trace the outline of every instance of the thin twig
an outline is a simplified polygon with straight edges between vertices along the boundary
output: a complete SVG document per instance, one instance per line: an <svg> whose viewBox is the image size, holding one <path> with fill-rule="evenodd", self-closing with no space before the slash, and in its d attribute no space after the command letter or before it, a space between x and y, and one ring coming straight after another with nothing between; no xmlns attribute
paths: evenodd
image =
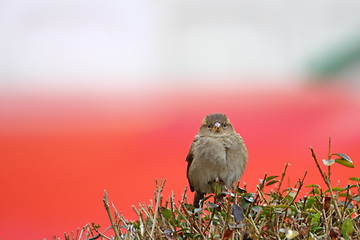
<svg viewBox="0 0 360 240"><path fill-rule="evenodd" d="M254 221L250 215L247 217L245 215L245 217L248 221L255 231L256 234L258 238L260 238L260 234L259 230L256 225Z"/></svg>
<svg viewBox="0 0 360 240"><path fill-rule="evenodd" d="M189 212L191 212L186 206L184 202L180 202L180 205L179 214L181 214L181 215L186 222L187 225L191 227L190 228L195 230L198 233L205 239L205 237L201 231L201 228L197 221L194 220L193 222L195 226L193 227L194 226L190 223L189 219L194 215L190 216ZM180 211L181 208L184 212L184 214ZM184 216L185 213L186 217Z"/></svg>
<svg viewBox="0 0 360 240"><path fill-rule="evenodd" d="M161 194L162 191L165 183L166 181L166 179L162 180L160 180L160 184L158 185L156 180L157 194L156 203L154 216L153 219L152 227L150 235L150 236L153 240L153 237L156 225L158 211L160 202Z"/></svg>
<svg viewBox="0 0 360 240"><path fill-rule="evenodd" d="M287 169L288 165L291 165L287 162L285 165L284 169L281 176L281 179L278 186L276 194L278 195L280 191L283 180L286 174Z"/></svg>
<svg viewBox="0 0 360 240"><path fill-rule="evenodd" d="M115 233L116 239L120 240L122 238L120 238L118 229L112 217L109 206L108 197L106 190L104 190L104 196L103 200L105 209L106 209L108 216L110 220L110 222Z"/></svg>
<svg viewBox="0 0 360 240"><path fill-rule="evenodd" d="M342 214L343 214L343 219L341 221L342 223L345 219L345 211L349 204L350 204L351 200L348 201L349 194L350 190L350 185L348 185L347 188L346 194L344 202Z"/></svg>
<svg viewBox="0 0 360 240"><path fill-rule="evenodd" d="M257 189L259 195L257 196L260 196L263 201L267 204L269 204L268 200L266 198L262 190L258 188ZM256 202L256 201L257 200L253 201Z"/></svg>
<svg viewBox="0 0 360 240"><path fill-rule="evenodd" d="M312 147L310 147L310 148L312 155L313 158L320 173L322 177L330 192L331 197L333 201L335 209L339 217L339 219L342 219L342 215L340 211L336 200L333 193L330 182L327 176L326 175L322 170L319 164L316 156L314 151Z"/></svg>
<svg viewBox="0 0 360 240"><path fill-rule="evenodd" d="M83 234L85 230L85 228L86 230L89 225L90 224L88 224L86 224L82 229L80 232L78 240L79 239L81 239Z"/></svg>
<svg viewBox="0 0 360 240"><path fill-rule="evenodd" d="M325 231L325 236L327 236L330 230L328 225L327 224L328 220L324 207L321 211L322 214L321 215L323 219L323 225L325 230L324 233Z"/></svg>
<svg viewBox="0 0 360 240"><path fill-rule="evenodd" d="M134 205L132 207L136 214L138 215L140 224L140 234L143 238L145 231L149 234L148 232L148 228L146 227L144 227L144 221L143 217L142 212L145 212L145 214L147 214L146 212L143 208L141 204L139 204L140 209L140 213Z"/></svg>
<svg viewBox="0 0 360 240"><path fill-rule="evenodd" d="M302 180L299 180L299 186L297 191L294 197L289 205L291 206L293 204L297 197L303 185L305 178L307 174L307 170L304 175Z"/></svg>
<svg viewBox="0 0 360 240"><path fill-rule="evenodd" d="M92 238L88 239L89 240L94 240L99 238L100 236L109 240L111 240L111 238L106 236L106 235L98 230L98 226L97 228L93 222L92 225L92 230L93 228L95 232L99 234L97 235Z"/></svg>
<svg viewBox="0 0 360 240"><path fill-rule="evenodd" d="M267 173L265 173L264 177L261 181L259 185L257 185L257 193L253 202L250 203L247 208L246 211L245 215L248 215L249 214L251 209L256 202L257 204L257 201L261 192L263 189L265 185L265 182L267 177Z"/></svg>
<svg viewBox="0 0 360 240"><path fill-rule="evenodd" d="M328 148L328 159L326 160L330 160L331 158L331 137L329 137ZM328 166L328 180L331 184L331 166Z"/></svg>
<svg viewBox="0 0 360 240"><path fill-rule="evenodd" d="M210 219L207 225L203 231L203 233L202 231L203 235L206 235L206 232L207 230L210 226L213 219L215 215L216 208L213 208L213 211L212 211Z"/></svg>
<svg viewBox="0 0 360 240"><path fill-rule="evenodd" d="M226 230L227 228L225 227L229 225L229 221L231 214L231 210L232 206L229 200L229 198L226 202L227 204L227 208L226 217L223 223L224 227L222 233L222 238L220 239L224 239L224 234L225 236ZM221 214L220 215L221 217Z"/></svg>
<svg viewBox="0 0 360 240"><path fill-rule="evenodd" d="M186 186L184 189L184 191L182 195L181 202L182 203L184 203L186 198L186 195L188 187Z"/></svg>
<svg viewBox="0 0 360 240"><path fill-rule="evenodd" d="M325 183L327 184L328 180L327 182L327 177L325 173L322 170L319 164L314 151L312 147L310 147L310 148L312 155L313 158L320 173Z"/></svg>

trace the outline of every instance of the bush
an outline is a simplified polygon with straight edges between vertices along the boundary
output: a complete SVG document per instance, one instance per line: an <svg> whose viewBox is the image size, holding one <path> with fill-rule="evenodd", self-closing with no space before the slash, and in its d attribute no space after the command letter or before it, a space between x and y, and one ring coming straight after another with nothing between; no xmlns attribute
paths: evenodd
<svg viewBox="0 0 360 240"><path fill-rule="evenodd" d="M313 149L309 148L318 170L327 188L323 190L319 185L313 184L303 186L307 173L297 182L293 188L281 189L289 163L286 164L281 176L269 176L265 175L257 186L255 193L251 193L239 187L235 187L231 192L223 192L215 191L215 194L209 194L202 202L203 208L195 208L189 203L186 195L187 189L186 187L180 201L176 202L173 195L164 201L162 193L166 180L156 181L156 189L154 199L149 205L142 204L133 208L139 218L134 221L127 220L118 212L114 206L110 207L106 190L104 194L104 205L109 217L111 226L104 230L100 231L100 226L93 224L88 224L75 234L69 235L65 234L65 240L100 239L250 239L360 239L360 211L359 207L360 197L359 193L360 185L360 178L356 177L348 178L352 184L341 187L337 186L332 187L330 178L332 169L336 163L348 167L354 167L352 160L345 154L335 153L331 154L329 141L329 151L327 159L321 160L327 169L327 173L323 171ZM301 190L306 190L307 194L300 194Z"/></svg>

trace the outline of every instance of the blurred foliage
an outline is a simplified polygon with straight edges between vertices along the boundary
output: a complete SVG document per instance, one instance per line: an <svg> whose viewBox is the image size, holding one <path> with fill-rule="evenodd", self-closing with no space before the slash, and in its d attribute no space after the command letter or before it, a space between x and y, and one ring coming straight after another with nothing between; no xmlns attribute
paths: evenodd
<svg viewBox="0 0 360 240"><path fill-rule="evenodd" d="M360 36L356 36L348 40L342 42L337 46L332 46L327 49L327 52L322 53L319 57L310 62L308 69L313 76L319 79L324 80L329 80L332 78L329 78L347 70L350 67L358 65L360 61Z"/></svg>
<svg viewBox="0 0 360 240"><path fill-rule="evenodd" d="M137 220L127 220L123 215L118 213L114 205L111 209L105 192L104 201L105 207L109 215L111 226L101 231L100 225L88 224L76 233L65 234L65 240L100 239L242 239L246 240L257 239L360 239L360 177L349 177L349 184L344 186L330 186L331 180L331 171L336 171L337 163L346 167L354 167L353 162L348 155L336 153L330 155L330 140L329 147L328 162L333 156L337 158L331 166L325 163L321 167L312 148L311 147L312 156L327 187L324 188L317 184L304 185L306 174L291 188L282 188L283 183L287 168L289 164L286 164L281 175L264 176L259 182L255 192L249 192L245 189L236 186L231 192L222 192L207 195L202 202L203 208L194 208L188 201L185 190L180 200L176 201L174 195L164 199L162 193L166 180L156 181L156 189L153 200L148 204L143 203L133 208L137 215ZM322 168L327 168L327 173L323 172Z"/></svg>

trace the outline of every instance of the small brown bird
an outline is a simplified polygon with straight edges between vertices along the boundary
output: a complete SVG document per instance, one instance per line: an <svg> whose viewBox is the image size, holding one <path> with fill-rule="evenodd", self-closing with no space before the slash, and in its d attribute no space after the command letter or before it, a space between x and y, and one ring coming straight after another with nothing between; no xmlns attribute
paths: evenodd
<svg viewBox="0 0 360 240"><path fill-rule="evenodd" d="M248 153L241 135L237 134L226 115L219 113L214 113L206 116L202 122L200 129L193 142L186 158L188 163L187 170L187 176L189 183L192 192L196 191L193 204L195 207L199 207L199 201L204 198L205 194L214 192L213 183L217 181L222 184L225 188L230 189L235 182L237 182L242 175L244 171L248 157Z"/></svg>

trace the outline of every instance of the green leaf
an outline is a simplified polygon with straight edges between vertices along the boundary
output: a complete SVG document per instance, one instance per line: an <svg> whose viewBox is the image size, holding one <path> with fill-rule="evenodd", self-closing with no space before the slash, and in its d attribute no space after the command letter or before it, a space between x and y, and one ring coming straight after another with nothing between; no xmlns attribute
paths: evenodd
<svg viewBox="0 0 360 240"><path fill-rule="evenodd" d="M254 211L257 213L263 208L260 206L253 206L252 209Z"/></svg>
<svg viewBox="0 0 360 240"><path fill-rule="evenodd" d="M270 176L265 179L266 182L278 177L279 176Z"/></svg>
<svg viewBox="0 0 360 240"><path fill-rule="evenodd" d="M295 197L297 193L295 192L289 192L288 195L289 196L292 198L296 198Z"/></svg>
<svg viewBox="0 0 360 240"><path fill-rule="evenodd" d="M359 186L357 185L348 185L343 188L345 189L349 189Z"/></svg>
<svg viewBox="0 0 360 240"><path fill-rule="evenodd" d="M360 182L360 178L356 177L352 177L350 178L349 179L349 180L356 181Z"/></svg>
<svg viewBox="0 0 360 240"><path fill-rule="evenodd" d="M280 181L278 180L273 180L269 182L265 185L268 186L272 185L278 182Z"/></svg>
<svg viewBox="0 0 360 240"><path fill-rule="evenodd" d="M317 189L321 189L321 187L319 185L315 184L311 184L304 187L312 187L313 189L309 192L307 193L310 194L319 195L320 193L321 192Z"/></svg>
<svg viewBox="0 0 360 240"><path fill-rule="evenodd" d="M316 198L314 197L308 197L306 200L305 204L305 208L308 209L312 208L313 206L316 202Z"/></svg>
<svg viewBox="0 0 360 240"><path fill-rule="evenodd" d="M340 159L335 159L335 162L347 167L351 168L355 168L354 167L353 163L346 160L342 158L338 158Z"/></svg>
<svg viewBox="0 0 360 240"><path fill-rule="evenodd" d="M320 191L318 189L314 188L308 193L310 194L319 195L320 193Z"/></svg>
<svg viewBox="0 0 360 240"><path fill-rule="evenodd" d="M218 182L213 182L213 188L215 195L219 195L222 191L222 185Z"/></svg>
<svg viewBox="0 0 360 240"><path fill-rule="evenodd" d="M314 208L310 208L305 211L308 213L315 214L319 212L317 209Z"/></svg>
<svg viewBox="0 0 360 240"><path fill-rule="evenodd" d="M353 162L350 157L345 154L337 153L335 153L331 155L335 155L340 157L341 158L335 159L335 162L347 167L352 168L354 168L354 166Z"/></svg>
<svg viewBox="0 0 360 240"><path fill-rule="evenodd" d="M178 210L174 211L176 212L178 216L177 217L178 222L179 221L186 220L186 218L182 212Z"/></svg>
<svg viewBox="0 0 360 240"><path fill-rule="evenodd" d="M194 213L197 213L202 212L202 208L195 208L194 211Z"/></svg>
<svg viewBox="0 0 360 240"><path fill-rule="evenodd" d="M287 188L282 191L284 192L289 192L289 191L293 192L297 192L299 190L296 188Z"/></svg>
<svg viewBox="0 0 360 240"><path fill-rule="evenodd" d="M346 189L339 187L332 187L331 189L332 191L341 192L346 190ZM330 190L326 190L324 193L330 192Z"/></svg>
<svg viewBox="0 0 360 240"><path fill-rule="evenodd" d="M343 236L347 239L348 239L349 235L350 237L354 230L354 227L352 221L348 218L346 218L343 223L341 228L341 232Z"/></svg>
<svg viewBox="0 0 360 240"><path fill-rule="evenodd" d="M318 227L320 223L320 220L321 214L322 213L318 212L311 218L311 227L314 228Z"/></svg>
<svg viewBox="0 0 360 240"><path fill-rule="evenodd" d="M204 202L208 199L212 197L214 195L211 194L206 196L200 201Z"/></svg>
<svg viewBox="0 0 360 240"><path fill-rule="evenodd" d="M339 153L335 153L331 155L335 155L340 157L352 163L353 162L349 156L345 154Z"/></svg>
<svg viewBox="0 0 360 240"><path fill-rule="evenodd" d="M237 188L236 188L238 193L246 193L247 192L246 189L241 188L237 186Z"/></svg>
<svg viewBox="0 0 360 240"><path fill-rule="evenodd" d="M343 191L347 190L346 189L339 187L332 187L331 189L334 191L339 191L339 192Z"/></svg>
<svg viewBox="0 0 360 240"><path fill-rule="evenodd" d="M347 199L352 199L352 196L349 194L345 192L341 193L339 193L338 196L341 197L347 197Z"/></svg>
<svg viewBox="0 0 360 240"><path fill-rule="evenodd" d="M277 208L290 208L290 206L285 204L280 204L275 206Z"/></svg>
<svg viewBox="0 0 360 240"><path fill-rule="evenodd" d="M161 213L165 219L169 220L170 219L172 215L171 210L167 209L168 208L163 208L161 211Z"/></svg>
<svg viewBox="0 0 360 240"><path fill-rule="evenodd" d="M247 202L252 203L255 201L254 196L252 193L248 193L246 194L245 194L243 198L247 201Z"/></svg>
<svg viewBox="0 0 360 240"><path fill-rule="evenodd" d="M217 204L215 204L211 202L208 202L210 208L217 208L220 206Z"/></svg>

